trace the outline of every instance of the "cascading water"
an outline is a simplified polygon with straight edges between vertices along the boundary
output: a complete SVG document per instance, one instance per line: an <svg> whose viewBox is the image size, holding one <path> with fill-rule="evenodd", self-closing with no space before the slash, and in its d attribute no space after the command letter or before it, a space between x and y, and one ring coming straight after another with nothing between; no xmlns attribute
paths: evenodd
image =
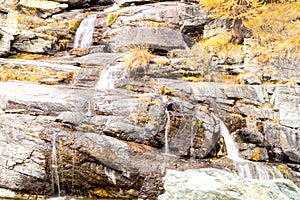
<svg viewBox="0 0 300 200"><path fill-rule="evenodd" d="M170 114L168 110L168 104L170 103L166 96L162 96L162 100L165 105L165 112L167 119L165 127L165 138L164 136L165 142L165 148L164 146L165 152L164 152L167 156L170 153L168 141L168 137L170 125Z"/></svg>
<svg viewBox="0 0 300 200"><path fill-rule="evenodd" d="M221 134L224 138L226 146L227 152L227 157L233 160L242 160L239 156L239 152L237 147L236 147L235 143L230 134L229 131L225 125L220 119L220 132Z"/></svg>
<svg viewBox="0 0 300 200"><path fill-rule="evenodd" d="M96 84L95 89L96 90L114 89L115 85L115 81L118 80L125 78L126 74L126 71L123 65L119 64L115 65L110 65L105 68L102 72L99 79Z"/></svg>
<svg viewBox="0 0 300 200"><path fill-rule="evenodd" d="M224 138L226 146L227 152L227 157L233 160L236 164L236 165L238 171L238 175L245 178L250 178L254 179L267 180L278 178L283 178L283 176L277 168L264 165L246 160L245 160L239 156L239 152L237 147L236 147L235 143L230 134L229 131L225 125L220 119L220 130L221 134Z"/></svg>
<svg viewBox="0 0 300 200"><path fill-rule="evenodd" d="M169 150L168 139L168 135L170 123L170 115L168 110L167 109L166 107L165 111L167 118L167 120L165 128L165 154L169 154Z"/></svg>
<svg viewBox="0 0 300 200"><path fill-rule="evenodd" d="M53 191L57 191L57 196L60 197L60 181L58 171L57 153L56 150L56 134L58 133L54 133L53 135L52 144L52 158L51 162L52 178L52 185Z"/></svg>
<svg viewBox="0 0 300 200"><path fill-rule="evenodd" d="M80 24L76 32L74 42L74 48L81 48L88 47L92 45L94 28L95 22L97 18L97 16L95 13L94 15L90 15L85 18Z"/></svg>

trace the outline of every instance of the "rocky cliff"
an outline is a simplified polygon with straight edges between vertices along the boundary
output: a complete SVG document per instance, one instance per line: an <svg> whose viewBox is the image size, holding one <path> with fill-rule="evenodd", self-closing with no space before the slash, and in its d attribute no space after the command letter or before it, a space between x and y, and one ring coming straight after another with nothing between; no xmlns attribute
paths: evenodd
<svg viewBox="0 0 300 200"><path fill-rule="evenodd" d="M117 1L4 1L0 7L1 26L0 31L0 69L0 197L30 199L64 195L121 198L155 199L166 190L160 199L174 199L171 191L187 179L196 185L202 184L193 182L193 173L199 173L210 180L215 178L220 187L209 194L210 199L226 195L226 188L234 188L247 197L260 194L251 192L254 187L271 194L276 198L291 199L299 197L300 151L299 131L300 123L300 70L297 52L289 51L286 57L274 57L266 62L259 60L260 52L255 48L259 42L256 38L250 38L238 47L241 51L234 55L208 49L201 45L201 41L230 33L231 22L224 19L211 19L202 9L200 4L193 2L168 2L125 0ZM239 161L231 159L228 155L231 148L223 133L223 121L239 149ZM90 45L80 48L73 48L77 36L79 44L87 34L91 34ZM223 170L190 171L182 172L167 171L166 179L162 179L168 169L181 170L200 168L214 168ZM187 183L188 193L198 196L209 190L196 190ZM83 20L90 20L89 16L95 16L91 26L78 29ZM220 177L233 180L231 186L219 181ZM267 181L258 179L269 179L284 178L289 180ZM299 16L295 16L295 25L299 24ZM277 190L266 191L268 185ZM178 197L187 194L178 190ZM229 199L236 199L235 192Z"/></svg>

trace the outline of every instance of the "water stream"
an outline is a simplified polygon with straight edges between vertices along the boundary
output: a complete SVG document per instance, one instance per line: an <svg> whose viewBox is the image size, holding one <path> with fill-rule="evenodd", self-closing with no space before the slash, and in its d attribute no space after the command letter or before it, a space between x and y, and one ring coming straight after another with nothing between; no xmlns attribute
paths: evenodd
<svg viewBox="0 0 300 200"><path fill-rule="evenodd" d="M126 71L123 65L119 64L115 65L109 65L101 72L100 77L96 84L95 89L96 90L114 89L115 87L115 81L125 78L126 74Z"/></svg>
<svg viewBox="0 0 300 200"><path fill-rule="evenodd" d="M170 126L170 114L168 110L168 106L170 102L169 101L166 96L162 96L162 100L165 105L165 114L167 118L167 119L165 127L165 136L164 134L165 144L164 148L165 152L164 151L165 155L169 155L170 153L169 146L168 137Z"/></svg>
<svg viewBox="0 0 300 200"><path fill-rule="evenodd" d="M56 142L56 134L58 133L54 133L53 135L52 142L52 158L51 162L52 178L52 187L53 191L57 191L57 195L59 198L61 193L60 190L60 180L58 172L58 164L57 159Z"/></svg>
<svg viewBox="0 0 300 200"><path fill-rule="evenodd" d="M93 38L94 26L98 15L94 14L86 17L80 24L76 32L74 42L74 48L82 48L91 46L93 41Z"/></svg>
<svg viewBox="0 0 300 200"><path fill-rule="evenodd" d="M227 152L227 157L234 161L236 165L236 167L238 171L238 175L244 178L258 179L261 180L267 180L279 178L283 178L283 176L277 168L273 166L264 165L264 164L256 162L252 162L244 159L239 156L239 152L237 147L236 146L234 141L229 132L229 131L225 125L220 119L220 130L221 134L224 138L226 146Z"/></svg>

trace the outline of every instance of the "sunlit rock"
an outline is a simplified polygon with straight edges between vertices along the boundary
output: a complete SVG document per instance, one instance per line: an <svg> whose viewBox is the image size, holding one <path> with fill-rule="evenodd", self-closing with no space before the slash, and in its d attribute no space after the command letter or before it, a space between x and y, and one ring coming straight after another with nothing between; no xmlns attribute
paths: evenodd
<svg viewBox="0 0 300 200"><path fill-rule="evenodd" d="M239 177L235 174L223 170L211 169L199 169L195 170L187 170L182 172L180 171L168 170L164 179L165 183L164 182L165 193L158 197L159 200L176 199L254 199L263 200L267 199L271 200L276 199L298 199L300 196L300 190L290 181L286 179L281 179L265 181L260 180L260 181L252 179L244 179Z"/></svg>

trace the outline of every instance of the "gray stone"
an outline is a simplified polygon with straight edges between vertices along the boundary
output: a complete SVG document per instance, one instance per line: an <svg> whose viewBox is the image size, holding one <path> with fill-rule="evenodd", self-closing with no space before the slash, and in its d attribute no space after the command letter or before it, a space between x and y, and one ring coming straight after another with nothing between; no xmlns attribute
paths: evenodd
<svg viewBox="0 0 300 200"><path fill-rule="evenodd" d="M276 88L270 102L274 104L274 109L279 111L279 116L280 124L286 126L294 128L296 128L300 126L300 96L296 94L295 96L296 91L294 89L290 88Z"/></svg>
<svg viewBox="0 0 300 200"><path fill-rule="evenodd" d="M262 133L257 130L249 129L243 129L241 135L242 133L242 137L243 141L253 143L260 144L260 145L262 144L264 140L264 135L263 137Z"/></svg>
<svg viewBox="0 0 300 200"><path fill-rule="evenodd" d="M84 113L80 112L70 112L66 111L68 112L62 112L57 116L55 120L60 122L67 123L73 125L79 125L82 120L86 117Z"/></svg>
<svg viewBox="0 0 300 200"><path fill-rule="evenodd" d="M300 163L300 150L288 150L284 151L284 154L288 157L290 161L297 163Z"/></svg>
<svg viewBox="0 0 300 200"><path fill-rule="evenodd" d="M90 54L83 56L79 58L75 58L74 60L79 62L80 63L84 65L101 65L105 67L106 66L115 62L119 59L124 57L127 54L119 53L93 53L91 54Z"/></svg>
<svg viewBox="0 0 300 200"><path fill-rule="evenodd" d="M41 0L34 1L36 0L20 0L18 4L19 5L19 9L22 9L22 11L29 14L31 12L32 12L32 8L40 12L33 13L30 14L38 14L40 17L45 18L50 16L54 14L54 13L58 13L68 8L69 7L68 4L64 3L57 2L53 1Z"/></svg>
<svg viewBox="0 0 300 200"><path fill-rule="evenodd" d="M172 135L169 142L170 153L176 155L185 157L190 156L196 158L203 158L207 156L212 150L216 144L218 140L220 132L220 128L218 123L209 112L201 110L197 108L194 108L192 113L188 115L184 115L183 119L180 121L180 125L178 130L174 129L172 133L171 130L168 134ZM172 111L170 115L173 115Z"/></svg>
<svg viewBox="0 0 300 200"><path fill-rule="evenodd" d="M0 27L0 56L5 56L9 54L11 45L13 38L14 40L14 36L9 33L7 33L4 29L3 31Z"/></svg>
<svg viewBox="0 0 300 200"><path fill-rule="evenodd" d="M13 115L9 117L4 115L0 117L0 172L0 187L8 188L14 190L30 190L34 192L41 191L43 190L43 180L45 177L45 171L44 166L46 162L45 156L42 154L43 150L43 141L37 137L46 129L40 125L35 127L31 127L32 123L35 119L35 117L18 117Z"/></svg>
<svg viewBox="0 0 300 200"><path fill-rule="evenodd" d="M123 31L119 33L113 38L109 41L111 44L111 49L114 51L122 51L130 49L130 48L143 47L168 51L174 49L189 49L189 47L185 41L184 37L179 31L175 29L155 27L126 27Z"/></svg>
<svg viewBox="0 0 300 200"><path fill-rule="evenodd" d="M219 34L224 34L228 33L231 29L231 23L227 19L217 18L219 19L212 20L205 24L203 34L203 39L215 36Z"/></svg>
<svg viewBox="0 0 300 200"><path fill-rule="evenodd" d="M239 177L235 174L223 170L211 169L196 169L194 170L187 170L182 172L173 170L168 170L164 179L164 183L165 193L158 197L159 200L178 199L255 199L259 200L288 199L293 199L295 200L300 198L300 189L293 183L289 180L285 179L278 179L266 181L250 179L244 179Z"/></svg>
<svg viewBox="0 0 300 200"><path fill-rule="evenodd" d="M299 151L299 145L300 147L299 138L299 132L296 130L289 128L281 126L266 123L263 125L263 129L266 141L268 146L272 147L273 151L272 150L271 154L275 154L277 158L282 158L284 154L286 156L293 162L298 162L300 161L299 156L300 156ZM276 152L273 148L277 148Z"/></svg>
<svg viewBox="0 0 300 200"><path fill-rule="evenodd" d="M224 91L228 99L229 98L241 99L241 101L252 104L259 105L264 102L264 98L262 90L263 89L259 86L250 86L232 85L224 85Z"/></svg>
<svg viewBox="0 0 300 200"><path fill-rule="evenodd" d="M36 53L47 53L52 49L53 41L48 35L36 33L31 31L23 30L16 36L13 42L12 47L13 47L19 51L23 52Z"/></svg>
<svg viewBox="0 0 300 200"><path fill-rule="evenodd" d="M1 108L5 111L12 108L16 109L24 109L25 113L40 114L57 114L64 111L70 111L76 109L82 109L83 106L81 100L88 96L85 92L80 95L72 92L68 92L67 88L63 89L58 87L46 85L41 85L32 83L12 82L0 82L1 93L0 95L2 99L6 102L5 107ZM15 93L11 93L12 90Z"/></svg>
<svg viewBox="0 0 300 200"><path fill-rule="evenodd" d="M208 18L208 13L202 11L202 6L198 4L193 4L189 6L184 8L180 14L180 22L179 20L180 29L183 33L191 37L198 37L204 33L204 28L207 23L213 19Z"/></svg>

